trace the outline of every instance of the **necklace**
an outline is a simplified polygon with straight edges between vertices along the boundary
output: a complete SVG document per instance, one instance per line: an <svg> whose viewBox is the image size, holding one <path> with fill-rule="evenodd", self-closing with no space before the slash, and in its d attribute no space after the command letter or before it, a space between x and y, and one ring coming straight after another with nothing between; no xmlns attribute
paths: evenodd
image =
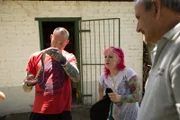
<svg viewBox="0 0 180 120"><path fill-rule="evenodd" d="M115 91L116 82L114 78L116 77L113 77L111 78L112 82L112 90Z"/></svg>
<svg viewBox="0 0 180 120"><path fill-rule="evenodd" d="M115 92L116 86L116 80L119 73L120 72L115 71L117 72L113 72L117 74L112 74L111 73L110 78L112 82L112 88L113 92Z"/></svg>

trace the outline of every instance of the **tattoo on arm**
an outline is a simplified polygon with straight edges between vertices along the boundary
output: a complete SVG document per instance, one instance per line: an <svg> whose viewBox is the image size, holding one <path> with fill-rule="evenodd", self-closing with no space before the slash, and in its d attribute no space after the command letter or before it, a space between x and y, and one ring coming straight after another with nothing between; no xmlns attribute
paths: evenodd
<svg viewBox="0 0 180 120"><path fill-rule="evenodd" d="M74 82L79 82L80 78L79 72L77 67L75 65L71 65L68 61L67 64L64 66L63 67L65 71L72 80Z"/></svg>
<svg viewBox="0 0 180 120"><path fill-rule="evenodd" d="M121 97L121 101L124 102L130 103L134 102L138 102L140 99L140 87L137 79L136 76L133 76L128 82L129 87L131 91L131 94L127 95L122 95Z"/></svg>

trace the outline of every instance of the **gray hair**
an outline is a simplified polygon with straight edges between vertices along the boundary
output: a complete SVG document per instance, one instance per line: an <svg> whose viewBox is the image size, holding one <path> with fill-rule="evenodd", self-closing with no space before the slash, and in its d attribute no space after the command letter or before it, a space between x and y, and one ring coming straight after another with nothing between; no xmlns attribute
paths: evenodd
<svg viewBox="0 0 180 120"><path fill-rule="evenodd" d="M53 35L56 31L60 32L67 40L69 37L69 32L67 31L68 30L63 27L59 27L55 28L55 30L53 31Z"/></svg>
<svg viewBox="0 0 180 120"><path fill-rule="evenodd" d="M160 0L161 5L166 7L171 10L175 12L180 13L180 0ZM147 11L151 9L153 4L153 0L136 0L137 4L139 2L143 2L145 7L145 11L146 9Z"/></svg>

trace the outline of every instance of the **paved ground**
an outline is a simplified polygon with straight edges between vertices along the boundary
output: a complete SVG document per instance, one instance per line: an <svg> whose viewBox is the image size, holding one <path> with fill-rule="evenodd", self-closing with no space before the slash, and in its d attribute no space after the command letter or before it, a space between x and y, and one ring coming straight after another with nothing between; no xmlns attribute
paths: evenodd
<svg viewBox="0 0 180 120"><path fill-rule="evenodd" d="M73 106L72 111L72 117L73 119L71 120L90 120L89 114L90 108L89 106ZM0 120L28 120L30 113L20 113L16 114L12 114L0 117Z"/></svg>

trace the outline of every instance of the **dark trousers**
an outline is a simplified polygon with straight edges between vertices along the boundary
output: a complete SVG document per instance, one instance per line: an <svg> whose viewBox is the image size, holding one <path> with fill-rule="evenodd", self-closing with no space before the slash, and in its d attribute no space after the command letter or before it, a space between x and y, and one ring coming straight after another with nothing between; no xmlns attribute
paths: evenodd
<svg viewBox="0 0 180 120"><path fill-rule="evenodd" d="M58 114L44 114L34 113L32 112L30 116L29 120L72 120L71 112L69 111L63 111L62 113Z"/></svg>

